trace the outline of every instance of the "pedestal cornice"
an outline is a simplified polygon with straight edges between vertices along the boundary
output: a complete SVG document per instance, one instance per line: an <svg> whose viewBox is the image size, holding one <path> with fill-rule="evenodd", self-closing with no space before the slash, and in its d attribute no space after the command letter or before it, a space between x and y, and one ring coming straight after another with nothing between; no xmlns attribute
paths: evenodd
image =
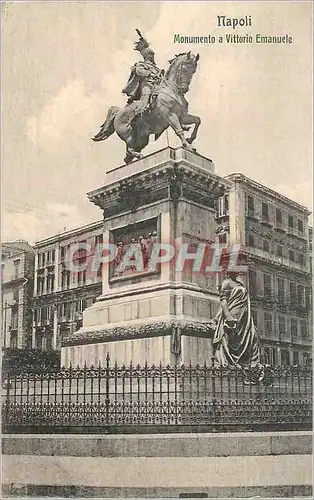
<svg viewBox="0 0 314 500"><path fill-rule="evenodd" d="M154 202L163 200L178 201L184 199L200 203L210 208L214 208L215 199L223 194L230 186L230 182L214 174L211 160L206 159L197 155L181 149L177 150L168 148L136 162L140 164L130 169L130 164L120 168L120 170L125 169L126 177L121 171L119 176L110 175L113 171L109 172L109 182L102 187L88 193L89 200L103 210L105 218L113 216L130 210L134 211L141 207ZM158 153L164 153L159 158Z"/></svg>

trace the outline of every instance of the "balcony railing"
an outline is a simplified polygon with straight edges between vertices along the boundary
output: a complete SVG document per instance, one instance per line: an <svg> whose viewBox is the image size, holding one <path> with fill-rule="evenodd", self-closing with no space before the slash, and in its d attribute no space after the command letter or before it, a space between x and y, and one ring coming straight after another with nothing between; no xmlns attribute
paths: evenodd
<svg viewBox="0 0 314 500"><path fill-rule="evenodd" d="M257 220L259 219L259 215L255 210L251 209L247 209L245 213L245 215L247 218L251 218L252 219Z"/></svg>
<svg viewBox="0 0 314 500"><path fill-rule="evenodd" d="M274 224L274 229L278 230L279 231L285 232L286 230L285 226L284 226L283 222L275 221Z"/></svg>

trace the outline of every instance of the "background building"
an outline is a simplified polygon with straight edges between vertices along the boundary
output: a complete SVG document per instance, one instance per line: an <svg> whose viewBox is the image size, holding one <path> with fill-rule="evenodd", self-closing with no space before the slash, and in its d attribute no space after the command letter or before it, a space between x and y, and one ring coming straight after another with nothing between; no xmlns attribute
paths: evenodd
<svg viewBox="0 0 314 500"><path fill-rule="evenodd" d="M2 307L2 347L21 348L31 345L32 325L31 302L33 291L34 261L34 249L26 242L22 240L13 242L3 243L1 246L1 255Z"/></svg>
<svg viewBox="0 0 314 500"><path fill-rule="evenodd" d="M249 258L249 271L247 277L250 291L253 317L259 332L262 352L266 362L288 364L306 363L311 355L311 292L312 282L311 278L308 217L310 213L306 208L274 191L240 174L232 174L226 177L233 182L229 192L219 199L217 215L219 241L223 243L238 243L245 248Z"/></svg>
<svg viewBox="0 0 314 500"><path fill-rule="evenodd" d="M102 232L103 222L100 221L69 231L51 237L36 243L35 248L36 257L35 262L35 272L33 306L33 318L32 347L40 349L59 349L62 337L79 329L82 324L82 313L85 308L93 304L97 296L101 294L101 267L93 271L90 264L87 269L78 272L69 270L66 262L68 249L75 243L85 243L90 246L90 249L74 255L77 264L92 263L96 245L102 242Z"/></svg>
<svg viewBox="0 0 314 500"><path fill-rule="evenodd" d="M306 208L274 191L240 174L231 174L226 177L231 187L218 199L216 217L218 242L228 245L239 243L249 256L249 269L247 277L251 297L253 317L259 332L262 354L265 361L271 363L295 364L307 362L311 357L312 324L312 229L308 225L309 212ZM103 221L99 221L37 242L33 250L26 242L20 241L2 244L2 310L3 346L21 347L29 345L39 349L60 349L62 337L79 329L82 324L82 311L93 303L102 292L102 270L100 265L96 270L91 268L97 244L103 241ZM77 242L88 244L88 248L75 255L75 262L86 264L86 269L78 272L69 270L66 262L68 249Z"/></svg>

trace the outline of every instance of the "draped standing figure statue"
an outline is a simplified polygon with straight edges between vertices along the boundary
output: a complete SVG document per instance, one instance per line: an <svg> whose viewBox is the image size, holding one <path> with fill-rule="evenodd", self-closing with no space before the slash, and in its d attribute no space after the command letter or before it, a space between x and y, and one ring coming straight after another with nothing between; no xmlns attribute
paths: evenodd
<svg viewBox="0 0 314 500"><path fill-rule="evenodd" d="M220 299L221 309L216 318L216 327L213 342L214 346L216 363L220 366L225 366L234 365L244 367L256 367L260 366L260 358L257 331L252 318L249 293L236 272L227 272L222 284L220 292Z"/></svg>

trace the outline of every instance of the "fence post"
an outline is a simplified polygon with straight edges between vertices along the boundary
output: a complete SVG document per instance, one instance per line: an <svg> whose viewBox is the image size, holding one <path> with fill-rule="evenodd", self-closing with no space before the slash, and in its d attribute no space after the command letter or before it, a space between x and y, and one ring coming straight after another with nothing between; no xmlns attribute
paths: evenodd
<svg viewBox="0 0 314 500"><path fill-rule="evenodd" d="M215 363L215 357L212 357L211 360L211 369L212 387L212 405L213 419L213 423L216 423L216 394L215 375L214 371Z"/></svg>
<svg viewBox="0 0 314 500"><path fill-rule="evenodd" d="M6 418L6 425L9 425L10 406L10 384L11 386L10 377L10 372L8 372L7 374L7 378L6 395L6 412L5 410Z"/></svg>
<svg viewBox="0 0 314 500"><path fill-rule="evenodd" d="M109 406L110 402L109 391L109 379L110 375L109 371L110 367L110 359L109 354L107 351L106 360L106 406L106 424L109 424Z"/></svg>

